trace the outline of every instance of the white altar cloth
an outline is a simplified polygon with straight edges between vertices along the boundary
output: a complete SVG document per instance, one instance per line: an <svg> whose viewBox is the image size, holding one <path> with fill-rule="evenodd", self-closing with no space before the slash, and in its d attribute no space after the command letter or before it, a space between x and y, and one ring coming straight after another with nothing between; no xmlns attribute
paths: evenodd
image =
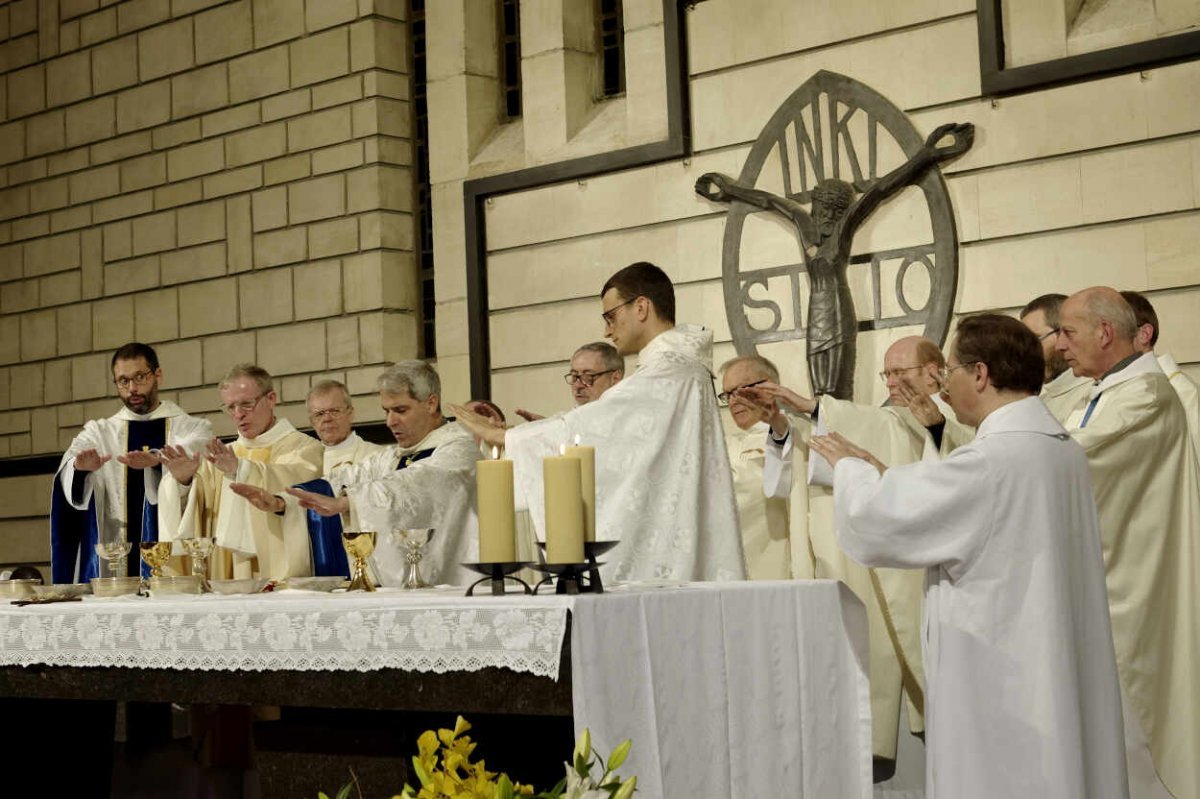
<svg viewBox="0 0 1200 799"><path fill-rule="evenodd" d="M638 797L779 797L821 799L871 796L870 707L866 671L866 616L861 604L842 584L829 581L757 581L662 585L618 585L602 595L463 597L461 588L415 592L382 589L374 594L323 594L289 591L254 596L102 599L21 607L0 604L0 665L97 666L226 670L236 669L472 671L495 665L552 678L558 674L568 610L571 614L572 701L576 731L589 727L596 747L605 755L627 737L634 744L621 774L638 776ZM565 758L571 742L558 742Z"/></svg>

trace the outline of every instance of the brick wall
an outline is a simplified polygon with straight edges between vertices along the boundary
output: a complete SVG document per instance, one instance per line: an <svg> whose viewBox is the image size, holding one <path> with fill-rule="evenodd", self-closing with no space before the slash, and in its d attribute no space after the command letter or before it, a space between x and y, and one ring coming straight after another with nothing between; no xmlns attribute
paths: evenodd
<svg viewBox="0 0 1200 799"><path fill-rule="evenodd" d="M233 431L217 407L214 383L233 362L255 361L277 375L283 415L306 425L302 402L311 380L331 376L347 381L355 395L369 396L382 362L417 355L419 287L413 257L410 85L404 0L20 0L0 4L0 458L60 452L87 418L109 415L118 407L107 364L114 348L134 338L156 345L164 368L164 394L191 412L208 415L221 434ZM30 554L12 538L26 533L44 541L46 502L28 503L28 478L0 482L0 564ZM375 402L360 402L360 418L378 418Z"/></svg>

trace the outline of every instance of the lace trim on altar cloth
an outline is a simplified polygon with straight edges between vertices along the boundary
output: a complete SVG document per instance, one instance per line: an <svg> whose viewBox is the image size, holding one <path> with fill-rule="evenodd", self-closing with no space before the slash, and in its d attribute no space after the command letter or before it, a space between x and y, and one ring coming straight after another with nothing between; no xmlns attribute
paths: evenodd
<svg viewBox="0 0 1200 799"><path fill-rule="evenodd" d="M35 607L0 611L0 665L31 665L232 670L370 671L386 668L438 673L500 667L557 679L569 605L469 607L443 603L435 607L373 603L274 603L264 600L210 601L206 598L162 604L146 600Z"/></svg>

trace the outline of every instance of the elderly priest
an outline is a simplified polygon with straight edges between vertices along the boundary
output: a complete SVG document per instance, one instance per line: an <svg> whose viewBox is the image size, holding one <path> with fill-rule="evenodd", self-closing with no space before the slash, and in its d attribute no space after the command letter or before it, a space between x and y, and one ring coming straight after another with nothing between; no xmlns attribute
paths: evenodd
<svg viewBox="0 0 1200 799"><path fill-rule="evenodd" d="M460 564L477 560L477 526L475 512L475 464L481 455L472 434L442 414L440 378L434 369L422 360L401 361L379 375L380 402L397 445L383 449L358 463L335 467L327 477L333 497L293 487L287 492L297 498L300 506L324 516L348 513L350 529L375 530L381 536L374 554L374 567L384 585L400 585L406 570L404 551L392 535L393 531L433 527L435 532L421 567L423 576L432 581L459 584L471 576ZM252 499L259 508L279 511L283 505L276 497L263 498L260 493L235 485L234 490ZM302 531L304 519L288 510L284 524Z"/></svg>
<svg viewBox="0 0 1200 799"><path fill-rule="evenodd" d="M213 436L209 421L188 415L176 404L158 397L163 375L155 350L146 344L133 342L120 347L112 357L111 370L123 407L112 417L88 421L62 457L54 485L51 519L52 576L54 582L80 582L98 576L98 559L94 548L103 531L121 532L136 552L141 539L157 540L156 496L161 474L157 451L166 444L197 452ZM136 554L126 560L129 575L137 575L140 560Z"/></svg>
<svg viewBox="0 0 1200 799"><path fill-rule="evenodd" d="M1115 289L1096 286L1071 296L1062 304L1057 345L1076 375L1092 378L1093 386L1067 417L1066 427L1087 454L1098 507L1116 652L1125 704L1126 741L1132 797L1200 797L1200 683L1195 670L1200 661L1200 476L1183 406L1152 352L1139 353L1136 346L1137 326L1134 312Z"/></svg>
<svg viewBox="0 0 1200 799"><path fill-rule="evenodd" d="M234 482L250 483L271 492L318 476L322 466L322 443L299 431L286 419L276 419L274 411L277 399L270 374L258 366L244 364L233 367L218 384L223 409L234 420L239 436L230 447L214 437L202 453L191 455L179 447L164 446L162 459L170 475L165 476L160 491L159 516L164 539L212 535L216 544L232 553L232 574L236 577L260 576L273 579L312 574L311 555L307 533L287 534L278 517L259 513L230 489ZM227 571L218 564L213 566L219 574Z"/></svg>
<svg viewBox="0 0 1200 799"><path fill-rule="evenodd" d="M514 463L518 505L529 506L539 538L545 539L542 459L577 441L596 448L596 539L621 541L605 558L604 576L621 580L720 580L744 578L745 573L733 486L711 374L712 332L701 327L675 323L675 296L669 277L655 265L641 261L619 270L604 285L600 296L606 333L622 356L638 354L639 368L596 400L552 418L532 422L504 431L467 412L454 411L475 434L494 446L505 445Z"/></svg>
<svg viewBox="0 0 1200 799"><path fill-rule="evenodd" d="M926 569L924 656L927 685L927 798L932 799L1012 799L1016 797L1125 798L1128 794L1122 743L1121 706L1096 513L1086 457L1037 397L1043 382L1043 363L1037 337L1016 319L987 313L961 321L944 373L943 390L960 422L978 427L976 439L944 459L890 468L836 434L811 439L810 447L833 464L838 539L844 551L864 565Z"/></svg>

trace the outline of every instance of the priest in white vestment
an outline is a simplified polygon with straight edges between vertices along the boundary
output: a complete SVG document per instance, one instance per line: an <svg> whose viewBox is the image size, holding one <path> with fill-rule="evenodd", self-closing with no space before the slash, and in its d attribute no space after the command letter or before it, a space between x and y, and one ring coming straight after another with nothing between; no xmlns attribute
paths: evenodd
<svg viewBox="0 0 1200 799"><path fill-rule="evenodd" d="M1092 381L1088 378L1075 375L1056 346L1061 304L1067 297L1062 294L1052 293L1039 296L1030 302L1020 311L1019 318L1038 338L1041 345L1045 363L1044 384L1039 396L1052 414L1060 423L1064 423L1071 410L1090 389Z"/></svg>
<svg viewBox="0 0 1200 799"><path fill-rule="evenodd" d="M1018 797L1065 799L1123 799L1128 796L1121 727L1121 702L1108 610L1100 538L1086 457L1036 397L1043 381L1041 351L1033 334L1012 317L987 314L961 320L944 374L944 392L961 422L978 427L976 438L945 459L889 468L839 435L813 437L810 447L833 463L838 537L845 552L870 567L925 568L926 592L923 631L926 684L927 798L935 799L1014 799Z"/></svg>
<svg viewBox="0 0 1200 799"><path fill-rule="evenodd" d="M622 356L638 354L638 368L597 400L558 416L502 430L459 408L453 410L475 435L496 446L504 445L514 465L518 506L528 506L539 538L545 537L542 459L577 441L596 448L596 539L621 542L603 558L605 580L724 580L745 578L745 571L732 481L711 374L712 332L703 328L674 322L674 291L668 277L656 266L642 261L618 271L602 287L601 307L607 335Z"/></svg>
<svg viewBox="0 0 1200 799"><path fill-rule="evenodd" d="M1153 354L1136 351L1137 321L1128 303L1112 288L1096 287L1074 294L1063 304L1057 346L1077 375L1093 378L1091 393L1070 414L1065 426L1087 454L1098 507L1116 653L1126 707L1125 718L1131 797L1200 797L1200 683L1196 669L1200 661L1200 472L1181 403Z"/></svg>
<svg viewBox="0 0 1200 799"><path fill-rule="evenodd" d="M1134 313L1138 328L1134 346L1141 353L1152 353L1178 396L1184 411L1195 450L1200 456L1200 392L1195 382L1183 372L1173 357L1165 353L1160 354L1155 351L1160 329L1157 314L1149 300L1139 293L1131 291L1122 291L1121 295L1130 305Z"/></svg>
<svg viewBox="0 0 1200 799"><path fill-rule="evenodd" d="M244 364L233 367L218 385L224 411L234 419L239 435L230 447L214 437L203 452L191 455L177 447L164 447L162 459L168 470L160 489L159 515L162 540L212 536L216 545L231 553L231 574L214 562L214 571L222 576L280 578L308 575L313 572L308 532L285 531L279 516L261 513L230 489L233 483L248 483L273 493L318 476L322 467L322 446L319 441L295 429L286 419L277 419L274 414L277 397L270 374L258 366Z"/></svg>
<svg viewBox="0 0 1200 799"><path fill-rule="evenodd" d="M347 529L376 531L378 535L372 567L384 585L401 585L406 574L405 555L397 531L433 528L434 532L420 565L422 576L432 582L463 585L479 577L461 566L478 560L478 533L475 506L475 463L481 457L474 437L458 424L442 415L440 378L432 367L419 359L399 362L379 376L380 402L397 445L383 449L359 463L335 468L327 477L335 496L328 497L294 488L288 490L302 506L325 516L340 514L349 522Z"/></svg>
<svg viewBox="0 0 1200 799"><path fill-rule="evenodd" d="M734 429L727 432L726 441L733 477L748 579L787 579L791 577L788 504L791 488L790 473L786 485L778 479L767 483L764 474L768 431L778 425L777 435L782 436L788 432L788 421L774 403L764 406L750 399L744 390L765 381L779 382L778 368L769 360L760 356L742 356L729 361L721 366L722 392L718 396L719 405L728 406ZM775 477L779 476L782 470L775 470Z"/></svg>
<svg viewBox="0 0 1200 799"><path fill-rule="evenodd" d="M123 531L133 551L126 561L128 574L139 575L138 543L142 540L144 507L155 508L161 472L157 451L166 443L197 453L213 435L209 421L188 415L175 403L159 399L159 394L163 373L153 347L135 342L123 346L114 353L110 366L123 407L110 418L87 421L62 457L56 477L55 494L62 497L71 508L84 512L93 506L97 533ZM52 574L54 582L82 582L99 575L97 557L94 548L98 538L89 531L90 521L78 515L57 511L52 516ZM157 530L156 520L152 518L149 525Z"/></svg>
<svg viewBox="0 0 1200 799"><path fill-rule="evenodd" d="M322 380L312 386L306 401L307 411L315 433L323 446L323 475L329 475L337 466L359 463L383 448L379 445L363 440L353 429L355 414L352 398L346 386L338 380Z"/></svg>
<svg viewBox="0 0 1200 799"><path fill-rule="evenodd" d="M809 458L807 442L814 432L835 432L867 444L887 466L895 466L942 457L973 438L973 428L958 421L937 394L939 386L937 375L945 360L935 341L914 335L897 340L885 352L881 377L888 389L888 404L880 407L825 396L809 399L769 382L748 390L761 402L779 401L799 415L789 435L767 439L766 476L775 483L791 483L793 470L799 472L791 504L792 569L796 575L844 581L867 607L870 642L870 676L876 780L883 780L897 773L889 789L909 789L921 780L920 768L904 769L897 751L918 751L910 747L898 750L901 703L905 704L909 731L918 735L924 728L924 681L921 657L920 624L924 576L921 571L886 568L868 569L847 556L836 539L832 479L823 460ZM805 470L809 475L810 486L803 488Z"/></svg>

